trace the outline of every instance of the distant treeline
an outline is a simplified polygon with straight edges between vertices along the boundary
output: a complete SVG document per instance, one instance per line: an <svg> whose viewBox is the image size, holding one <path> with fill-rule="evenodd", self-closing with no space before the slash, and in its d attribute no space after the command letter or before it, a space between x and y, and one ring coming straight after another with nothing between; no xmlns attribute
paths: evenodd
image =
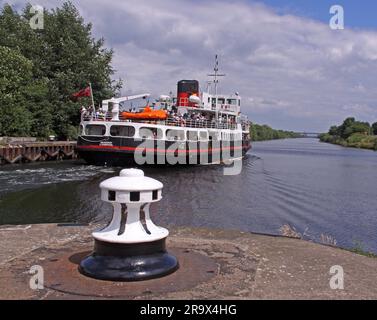
<svg viewBox="0 0 377 320"><path fill-rule="evenodd" d="M19 13L9 5L4 5L0 10L0 136L31 136L44 138L52 134L61 139L72 139L76 138L80 117L79 112L81 105L87 105L91 103L89 96L73 102L71 95L92 83L94 99L97 104L102 100L116 95L121 86L121 81L112 81L113 69L111 65L113 51L104 47L104 39L94 39L92 35L92 24L84 22L78 11L71 2L65 2L58 8L51 10L44 10L44 25L42 29L38 30L31 28L29 21L34 14L29 10L32 6L28 5Z"/></svg>
<svg viewBox="0 0 377 320"><path fill-rule="evenodd" d="M259 141L274 140L281 139L294 138L298 138L302 136L298 133L297 133L290 131L279 130L273 129L267 125L263 125L253 124L252 125L250 129L251 139L253 141Z"/></svg>
<svg viewBox="0 0 377 320"><path fill-rule="evenodd" d="M339 126L332 126L328 133L320 135L320 141L330 143L341 145L347 147L361 148L368 149L377 150L377 122L371 125L367 122L356 121L354 117L346 118L343 123Z"/></svg>

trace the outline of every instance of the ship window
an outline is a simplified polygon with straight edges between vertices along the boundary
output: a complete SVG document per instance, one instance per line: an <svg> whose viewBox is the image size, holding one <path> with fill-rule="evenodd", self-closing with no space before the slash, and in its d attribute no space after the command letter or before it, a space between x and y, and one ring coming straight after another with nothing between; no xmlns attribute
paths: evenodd
<svg viewBox="0 0 377 320"><path fill-rule="evenodd" d="M91 136L101 136L105 135L106 131L106 126L104 125L86 125L85 128L85 134Z"/></svg>
<svg viewBox="0 0 377 320"><path fill-rule="evenodd" d="M194 141L198 141L198 132L196 131L187 131L187 140Z"/></svg>
<svg viewBox="0 0 377 320"><path fill-rule="evenodd" d="M218 104L225 104L225 98L218 98Z"/></svg>
<svg viewBox="0 0 377 320"><path fill-rule="evenodd" d="M217 138L219 138L217 133L215 132L210 132L209 135L209 139L213 141L218 141L219 139Z"/></svg>
<svg viewBox="0 0 377 320"><path fill-rule="evenodd" d="M169 129L171 130L167 130L166 133L167 140L172 140L170 141L179 140L185 140L185 132L182 130L177 130Z"/></svg>
<svg viewBox="0 0 377 320"><path fill-rule="evenodd" d="M227 104L236 105L237 105L237 99L227 99Z"/></svg>
<svg viewBox="0 0 377 320"><path fill-rule="evenodd" d="M110 129L110 135L113 136L132 137L134 136L135 132L135 128L132 126L128 126L112 125Z"/></svg>
<svg viewBox="0 0 377 320"><path fill-rule="evenodd" d="M208 97L208 103L210 103L210 97Z"/></svg>
<svg viewBox="0 0 377 320"><path fill-rule="evenodd" d="M157 200L158 198L158 190L153 190L152 195L152 200Z"/></svg>
<svg viewBox="0 0 377 320"><path fill-rule="evenodd" d="M207 132L203 131L200 131L200 140L207 140Z"/></svg>
<svg viewBox="0 0 377 320"><path fill-rule="evenodd" d="M162 130L158 128L147 127L143 127L141 128L140 129L139 134L141 138L160 139L162 139L163 135L163 134Z"/></svg>

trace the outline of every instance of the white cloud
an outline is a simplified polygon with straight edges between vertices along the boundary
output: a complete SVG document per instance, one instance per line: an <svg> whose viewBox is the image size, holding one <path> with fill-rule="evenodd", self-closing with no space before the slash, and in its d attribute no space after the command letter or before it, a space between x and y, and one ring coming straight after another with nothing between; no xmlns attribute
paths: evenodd
<svg viewBox="0 0 377 320"><path fill-rule="evenodd" d="M375 77L377 69L377 32L347 29L334 31L328 25L305 18L287 14L282 15L268 7L258 4L249 4L245 2L163 0L120 0L106 1L81 0L75 2L84 18L93 23L95 35L105 37L107 45L115 49L114 66L118 71L116 76L125 79L125 92L150 91L154 94L165 93L175 89L176 81L185 78L198 78L204 86L207 73L212 67L214 53L219 53L221 70L227 74L221 85L222 91L239 91L243 98L243 109L252 119L256 116L263 121L277 127L298 130L326 130L331 124L341 122L345 116L351 115L370 121L377 121ZM37 1L49 7L58 1Z"/></svg>

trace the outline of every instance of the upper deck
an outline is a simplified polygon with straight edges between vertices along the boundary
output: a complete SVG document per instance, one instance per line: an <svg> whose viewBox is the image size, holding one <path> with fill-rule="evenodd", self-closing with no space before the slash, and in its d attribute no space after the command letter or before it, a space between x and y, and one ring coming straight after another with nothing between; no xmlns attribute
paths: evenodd
<svg viewBox="0 0 377 320"><path fill-rule="evenodd" d="M204 129L202 128L209 129L234 130L241 130L245 132L249 132L250 123L247 118L239 117L234 119L224 116L217 118L213 117L210 119L205 118L205 117L193 119L188 119L177 115L175 116L171 116L164 120L144 119L129 119L119 114L116 120L113 117L113 113L109 112L102 112L99 111L95 112L84 112L81 116L81 122L103 121L104 122L129 123L137 123L152 124L173 127L182 127Z"/></svg>
<svg viewBox="0 0 377 320"><path fill-rule="evenodd" d="M196 103L191 102L189 97L179 97L176 102L179 107L187 108L192 110L216 112L226 114L233 115L237 115L240 113L241 99L238 95L212 95L207 92L202 92L198 98L201 99Z"/></svg>

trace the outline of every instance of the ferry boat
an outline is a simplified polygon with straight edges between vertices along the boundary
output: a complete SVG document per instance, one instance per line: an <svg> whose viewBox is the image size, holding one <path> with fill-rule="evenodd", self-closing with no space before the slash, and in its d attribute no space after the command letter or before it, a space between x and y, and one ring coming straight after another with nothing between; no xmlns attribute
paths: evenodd
<svg viewBox="0 0 377 320"><path fill-rule="evenodd" d="M190 164L217 164L242 158L251 147L250 140L250 123L246 116L241 114L241 98L239 94L224 95L217 93L218 77L225 76L218 73L218 63L216 58L214 73L210 75L215 78L208 82L206 90L200 91L198 80L182 80L177 83L177 96L169 95L161 95L151 106L149 102L150 94L146 93L118 98L114 98L102 101L102 107L98 110L83 110L81 115L80 134L78 138L76 149L80 157L90 164L105 166L121 166L132 163L143 164ZM129 104L126 112L119 105L123 103Z"/></svg>

